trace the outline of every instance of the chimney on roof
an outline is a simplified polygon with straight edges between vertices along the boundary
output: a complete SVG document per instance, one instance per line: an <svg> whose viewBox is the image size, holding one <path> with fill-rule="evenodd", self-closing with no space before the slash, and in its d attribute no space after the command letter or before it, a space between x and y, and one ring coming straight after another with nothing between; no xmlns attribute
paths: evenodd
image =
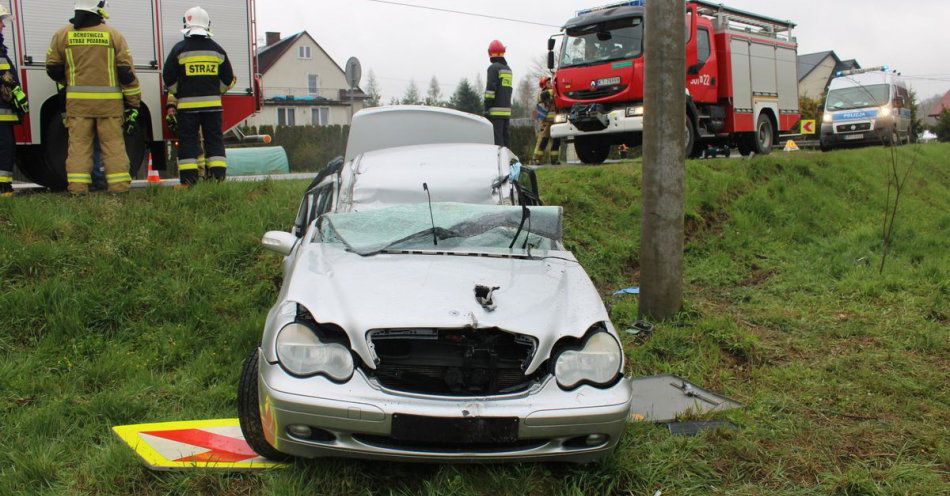
<svg viewBox="0 0 950 496"><path fill-rule="evenodd" d="M280 41L281 37L280 32L266 32L266 46L269 47L274 45Z"/></svg>

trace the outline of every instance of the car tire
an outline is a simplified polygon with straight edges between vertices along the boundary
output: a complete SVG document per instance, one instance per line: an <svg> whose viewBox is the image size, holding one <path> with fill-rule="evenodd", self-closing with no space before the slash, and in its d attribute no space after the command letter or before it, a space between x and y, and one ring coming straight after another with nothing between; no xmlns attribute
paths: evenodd
<svg viewBox="0 0 950 496"><path fill-rule="evenodd" d="M599 165L604 163L608 157L610 152L610 146L583 139L579 139L575 141L575 149L581 162L588 165Z"/></svg>
<svg viewBox="0 0 950 496"><path fill-rule="evenodd" d="M276 461L286 461L291 459L292 457L275 449L266 439L263 429L260 411L258 392L258 367L259 353L256 347L245 361L237 390L238 413L241 429L245 440L252 449L260 455L268 459Z"/></svg>
<svg viewBox="0 0 950 496"><path fill-rule="evenodd" d="M776 134L774 126L771 120L767 115L763 113L759 117L755 132L753 136L753 140L754 150L757 154L764 155L771 153L773 145L775 144Z"/></svg>

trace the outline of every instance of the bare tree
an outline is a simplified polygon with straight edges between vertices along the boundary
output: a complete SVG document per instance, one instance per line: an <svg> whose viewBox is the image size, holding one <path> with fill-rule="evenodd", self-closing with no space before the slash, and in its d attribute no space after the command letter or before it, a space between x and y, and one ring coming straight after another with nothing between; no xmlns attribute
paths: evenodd
<svg viewBox="0 0 950 496"><path fill-rule="evenodd" d="M380 106L382 98L377 79L372 68L369 72L367 84L367 92L368 98L365 104L368 107L376 107Z"/></svg>
<svg viewBox="0 0 950 496"><path fill-rule="evenodd" d="M425 103L428 106L443 106L441 87L436 76L433 76L430 82Z"/></svg>

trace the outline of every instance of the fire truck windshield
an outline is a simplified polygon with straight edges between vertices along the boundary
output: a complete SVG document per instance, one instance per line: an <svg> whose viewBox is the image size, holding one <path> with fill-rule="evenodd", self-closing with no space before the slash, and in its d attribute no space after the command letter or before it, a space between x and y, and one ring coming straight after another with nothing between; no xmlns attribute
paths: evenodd
<svg viewBox="0 0 950 496"><path fill-rule="evenodd" d="M890 99L890 86L885 84L878 84L880 85L857 86L846 88L836 89L829 91L826 102L826 110L842 110L872 107L886 105Z"/></svg>
<svg viewBox="0 0 950 496"><path fill-rule="evenodd" d="M594 24L577 28L573 28L568 31L563 43L560 64L561 68L585 66L593 65L611 61L638 57L642 54L643 40L643 17L632 17L599 24Z"/></svg>

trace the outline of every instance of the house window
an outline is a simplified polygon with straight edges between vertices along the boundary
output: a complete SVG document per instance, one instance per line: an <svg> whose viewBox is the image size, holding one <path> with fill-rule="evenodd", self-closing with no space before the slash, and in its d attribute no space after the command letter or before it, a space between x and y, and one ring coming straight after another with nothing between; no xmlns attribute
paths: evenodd
<svg viewBox="0 0 950 496"><path fill-rule="evenodd" d="M278 126L295 126L295 109L291 107L281 107L277 109Z"/></svg>
<svg viewBox="0 0 950 496"><path fill-rule="evenodd" d="M318 95L319 93L320 80L319 75L313 74L308 74L308 90L311 95Z"/></svg>
<svg viewBox="0 0 950 496"><path fill-rule="evenodd" d="M307 46L300 46L298 49L298 58L303 59L311 59L311 47Z"/></svg>
<svg viewBox="0 0 950 496"><path fill-rule="evenodd" d="M315 107L311 109L312 125L317 126L324 126L329 125L329 107Z"/></svg>

